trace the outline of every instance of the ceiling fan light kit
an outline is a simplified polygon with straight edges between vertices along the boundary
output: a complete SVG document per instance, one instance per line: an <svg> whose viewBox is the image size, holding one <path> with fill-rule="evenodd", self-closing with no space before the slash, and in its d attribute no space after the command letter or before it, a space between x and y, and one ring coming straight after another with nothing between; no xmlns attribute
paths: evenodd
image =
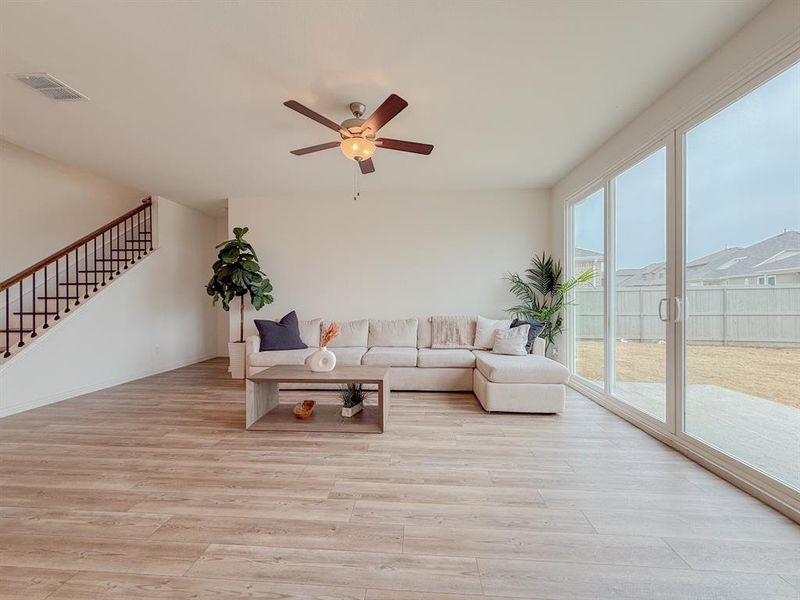
<svg viewBox="0 0 800 600"><path fill-rule="evenodd" d="M349 103L349 108L353 116L339 124L317 113L294 100L284 102L285 106L337 132L342 141L330 142L290 151L295 155L303 155L323 150L339 147L346 157L358 163L362 174L373 173L375 169L372 157L378 148L428 155L433 151L433 145L386 138L376 138L378 131L409 104L396 94L391 94L366 120L362 118L365 112L365 104L358 102Z"/></svg>

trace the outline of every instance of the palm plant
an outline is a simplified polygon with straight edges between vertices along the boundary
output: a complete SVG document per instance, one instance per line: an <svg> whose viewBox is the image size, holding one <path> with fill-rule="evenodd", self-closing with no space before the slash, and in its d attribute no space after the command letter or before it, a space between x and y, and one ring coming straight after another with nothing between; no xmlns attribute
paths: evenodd
<svg viewBox="0 0 800 600"><path fill-rule="evenodd" d="M252 306L257 310L273 302L271 282L261 270L255 250L243 237L248 231L247 227L241 228L237 227L233 229L234 239L219 243L218 260L212 265L213 275L206 287L207 294L213 297L213 305L220 301L224 310L229 311L231 301L236 297L240 297L240 342L244 342L244 296L249 294Z"/></svg>
<svg viewBox="0 0 800 600"><path fill-rule="evenodd" d="M569 293L579 284L589 282L595 277L595 272L591 268L562 282L562 269L560 263L544 253L540 256L534 256L531 260L531 267L524 272L524 277L516 273L507 273L504 278L510 283L510 290L521 303L506 310L517 319L540 320L545 322L545 327L540 336L546 340L546 352L563 331L563 309L573 303L569 298Z"/></svg>

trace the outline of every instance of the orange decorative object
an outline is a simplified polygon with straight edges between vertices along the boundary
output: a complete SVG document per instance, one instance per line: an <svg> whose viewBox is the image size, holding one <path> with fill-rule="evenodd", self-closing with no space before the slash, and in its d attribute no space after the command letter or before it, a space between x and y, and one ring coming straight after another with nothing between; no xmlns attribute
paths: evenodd
<svg viewBox="0 0 800 600"><path fill-rule="evenodd" d="M312 415L316 402L312 400L309 400L297 403L293 408L293 413L297 419L308 419Z"/></svg>
<svg viewBox="0 0 800 600"><path fill-rule="evenodd" d="M321 336L320 347L324 349L327 348L328 344L340 333L340 324L336 321L331 321L328 325L322 332Z"/></svg>

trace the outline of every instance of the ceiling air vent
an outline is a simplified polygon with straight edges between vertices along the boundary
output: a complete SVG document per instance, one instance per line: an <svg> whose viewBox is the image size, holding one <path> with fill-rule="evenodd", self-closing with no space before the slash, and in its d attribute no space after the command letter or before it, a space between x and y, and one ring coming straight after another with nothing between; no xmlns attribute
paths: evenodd
<svg viewBox="0 0 800 600"><path fill-rule="evenodd" d="M88 100L88 98L49 74L45 73L29 73L27 74L19 74L15 76L18 80L54 100Z"/></svg>

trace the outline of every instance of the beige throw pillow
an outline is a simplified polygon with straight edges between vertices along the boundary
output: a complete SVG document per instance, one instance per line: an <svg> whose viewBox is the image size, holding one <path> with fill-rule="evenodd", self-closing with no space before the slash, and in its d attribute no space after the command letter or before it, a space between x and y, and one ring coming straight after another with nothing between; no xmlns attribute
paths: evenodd
<svg viewBox="0 0 800 600"><path fill-rule="evenodd" d="M530 326L526 324L518 327L506 330L497 330L495 333L495 339L492 352L496 354L513 355L527 355L526 345L528 340L528 334Z"/></svg>
<svg viewBox="0 0 800 600"><path fill-rule="evenodd" d="M475 348L484 349L493 349L495 338L495 332L499 330L507 330L510 328L511 320L493 320L478 316L477 321L474 345Z"/></svg>

